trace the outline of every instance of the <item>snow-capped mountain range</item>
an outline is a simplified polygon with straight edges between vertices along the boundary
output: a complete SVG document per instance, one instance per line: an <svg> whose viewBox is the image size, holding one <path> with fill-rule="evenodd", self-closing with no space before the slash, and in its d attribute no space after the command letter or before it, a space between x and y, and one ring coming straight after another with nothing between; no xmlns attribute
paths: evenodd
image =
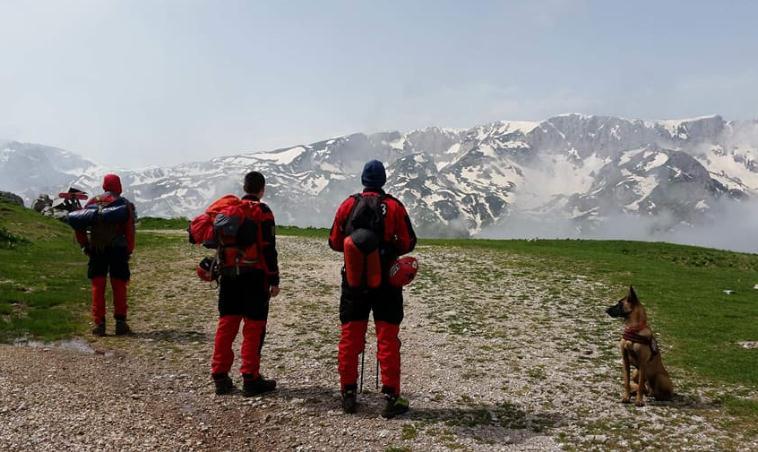
<svg viewBox="0 0 758 452"><path fill-rule="evenodd" d="M101 166L69 152L45 146L0 141L0 189L18 193L28 202L41 193L57 193L72 184L89 192L97 192L103 173L116 170L122 177L127 195L135 202L141 216L194 216L220 194L239 192L242 175L251 170L263 171L268 181L266 198L282 224L327 226L340 200L360 189L360 172L365 161L375 158L385 162L388 169L388 190L406 204L419 230L430 235L474 235L491 228L506 227L515 216L539 219L560 218L574 223L577 228L589 228L617 215L666 218L665 227L707 222L715 216L722 200L748 200L758 195L758 121L726 121L719 116L671 121L648 121L568 113L539 122L501 121L464 130L430 128L403 133L354 134L309 144L265 152L240 154L163 168L120 170Z"/></svg>

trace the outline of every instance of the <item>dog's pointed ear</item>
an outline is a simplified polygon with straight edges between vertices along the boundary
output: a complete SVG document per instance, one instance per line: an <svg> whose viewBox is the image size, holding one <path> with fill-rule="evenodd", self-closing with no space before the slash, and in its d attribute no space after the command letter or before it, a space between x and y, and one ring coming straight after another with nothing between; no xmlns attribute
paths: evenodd
<svg viewBox="0 0 758 452"><path fill-rule="evenodd" d="M631 285L629 289L628 299L630 303L638 303L638 301L639 301L636 293L633 287Z"/></svg>

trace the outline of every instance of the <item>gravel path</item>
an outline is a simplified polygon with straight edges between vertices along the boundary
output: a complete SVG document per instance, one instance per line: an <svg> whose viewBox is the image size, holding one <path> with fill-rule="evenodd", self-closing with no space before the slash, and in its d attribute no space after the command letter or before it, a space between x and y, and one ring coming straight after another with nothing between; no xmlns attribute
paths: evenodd
<svg viewBox="0 0 758 452"><path fill-rule="evenodd" d="M689 377L671 369L679 393L671 403L649 403L644 409L620 404L621 375L616 343L621 325L604 315L606 287L580 276L555 273L546 262L485 250L421 247L418 251L423 273L406 294L406 318L402 326L404 389L413 409L408 415L388 422L378 416L383 401L374 386L374 336L369 328L365 388L357 416L340 413L336 371L336 346L338 338L339 255L329 252L322 241L282 236L280 243L283 278L282 294L272 304L262 368L267 377L277 378L280 390L266 397L214 396L208 368L216 317L215 292L194 276L193 268L203 251L176 244L139 254L135 260L131 324L137 335L127 338L87 338L54 345L0 346L0 450L118 449L203 450L422 450L689 449L758 449L758 440L728 428L730 420L715 400L726 392L756 397L746 389L697 387ZM658 331L663 345L667 336Z"/></svg>

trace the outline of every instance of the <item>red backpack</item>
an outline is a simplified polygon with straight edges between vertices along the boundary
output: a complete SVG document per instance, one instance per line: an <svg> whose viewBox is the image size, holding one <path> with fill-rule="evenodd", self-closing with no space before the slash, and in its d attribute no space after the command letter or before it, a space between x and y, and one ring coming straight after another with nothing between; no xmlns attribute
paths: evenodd
<svg viewBox="0 0 758 452"><path fill-rule="evenodd" d="M384 236L384 224L387 207L385 203L386 196L381 195L371 196L353 195L356 201L345 223L344 256L345 272L348 286L352 288L367 288L374 289L380 287L382 280L381 248Z"/></svg>
<svg viewBox="0 0 758 452"><path fill-rule="evenodd" d="M200 244L208 248L213 248L217 250L215 262L223 276L234 276L255 269L263 269L260 252L261 232L260 224L257 220L260 216L260 201L242 200L234 195L226 195L213 203L207 208L206 212L193 219L189 226L189 239L191 243Z"/></svg>

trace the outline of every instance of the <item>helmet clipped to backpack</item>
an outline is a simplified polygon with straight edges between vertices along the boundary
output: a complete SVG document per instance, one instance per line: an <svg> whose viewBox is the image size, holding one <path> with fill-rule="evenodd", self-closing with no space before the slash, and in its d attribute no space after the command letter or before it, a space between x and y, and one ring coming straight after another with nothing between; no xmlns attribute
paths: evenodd
<svg viewBox="0 0 758 452"><path fill-rule="evenodd" d="M400 288L411 283L415 277L418 271L418 262L416 258L407 256L401 258L394 262L389 271L389 284L394 287Z"/></svg>
<svg viewBox="0 0 758 452"><path fill-rule="evenodd" d="M209 282L218 281L219 276L218 265L217 260L209 257L204 257L198 264L196 268L196 272L199 278L204 281Z"/></svg>

